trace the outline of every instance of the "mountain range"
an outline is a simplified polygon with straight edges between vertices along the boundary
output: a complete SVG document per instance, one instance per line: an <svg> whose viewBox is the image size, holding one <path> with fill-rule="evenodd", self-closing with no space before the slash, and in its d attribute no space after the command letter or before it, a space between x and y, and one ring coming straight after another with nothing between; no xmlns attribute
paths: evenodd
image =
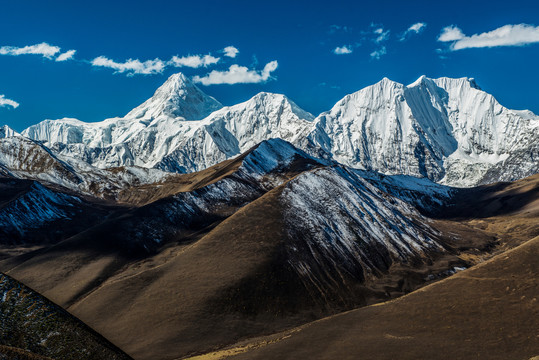
<svg viewBox="0 0 539 360"><path fill-rule="evenodd" d="M537 173L539 117L528 111L509 110L498 103L494 97L481 90L474 80L469 78L452 79L448 78L432 79L422 76L408 87L385 78L378 83L343 98L330 110L315 117L301 109L284 95L261 93L238 105L224 107L216 100L205 94L181 73L171 76L151 98L121 118L113 118L95 123L85 123L75 119L46 120L23 131L22 135L39 142L51 149L61 159L69 163L78 159L99 169L124 166L134 166L180 173L199 171L242 153L264 140L280 138L316 157L335 161L354 168L376 171L388 175L401 174L427 178L435 182L458 187L468 187L500 180L510 181Z"/></svg>
<svg viewBox="0 0 539 360"><path fill-rule="evenodd" d="M171 76L148 100L122 117L89 124L75 119L46 120L18 133L6 126L0 129L0 287L2 312L21 314L16 320L30 324L20 336L0 336L0 354L30 350L34 358L76 356L81 349L97 358L174 359L196 356L219 359L236 355L242 358L356 358L365 351L372 358L385 358L371 349L385 348L411 359L443 352L448 358L469 357L473 348L483 358L524 358L533 356L537 340L527 317L518 315L517 296L529 297L537 283L537 268L529 259L539 234L539 117L528 111L507 110L469 78L422 78L407 86L386 79L341 99L331 110L315 116L301 109L284 95L261 93L243 103L227 107L205 94L182 73ZM510 333L518 347L493 345L493 336L505 336L502 330L485 337L486 344L463 346L470 334L491 326L513 328L505 319L470 324L462 319L474 316L481 294L490 294L496 299L482 302L484 318L493 317L507 306L513 317L526 323L523 333ZM441 313L450 325L463 327L446 341L433 341L429 350L407 352L397 345L430 340L444 324ZM342 352L330 333L341 326L338 337L345 345ZM403 324L392 324L391 315L380 315L375 309L385 309ZM491 292L485 281L499 282L501 291ZM47 314L51 314L61 328L51 329ZM364 320L374 328L370 336L361 325ZM28 301L37 303L40 311L27 310ZM49 349L38 344L59 338ZM526 298L521 305L533 309L533 300ZM486 264L487 260L506 267L507 271ZM462 301L460 290L474 301ZM75 338L66 336L72 328L77 330ZM516 256L527 260L520 268Z"/></svg>

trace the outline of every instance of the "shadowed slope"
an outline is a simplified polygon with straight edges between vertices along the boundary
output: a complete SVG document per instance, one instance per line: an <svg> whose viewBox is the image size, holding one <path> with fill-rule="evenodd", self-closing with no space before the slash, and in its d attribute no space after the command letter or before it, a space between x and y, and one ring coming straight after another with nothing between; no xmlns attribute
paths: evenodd
<svg viewBox="0 0 539 360"><path fill-rule="evenodd" d="M435 276L453 267L467 264L456 256L458 241L434 235L435 230L421 223L421 216L403 203L389 197L343 168L328 167L304 172L241 208L206 234L202 234L191 244L179 243L143 260L129 263L82 296L67 304L69 311L85 320L137 359L170 359L220 347L251 336L271 333L340 311L401 295L423 284L427 275ZM328 224L319 223L315 218L302 217L307 227L291 215L301 209L292 199L296 196L303 197L311 184L326 191L326 195L311 191L309 196L314 203L306 204L306 210L326 211ZM477 246L483 246L490 238L477 235ZM359 234L356 239L343 234L354 230ZM55 291L59 294L65 287L65 283L58 283ZM337 208L340 220L328 215ZM324 235L320 238L305 236L318 232ZM353 203L359 214L348 212ZM22 274L25 264L13 272Z"/></svg>
<svg viewBox="0 0 539 360"><path fill-rule="evenodd" d="M287 332L241 344L236 348L200 357L200 359L221 359L235 354L234 359L354 359L361 357L375 360L410 359L529 359L538 354L539 344L537 333L539 306L537 302L539 267L536 260L539 249L539 236L514 249L493 258L489 261L393 301L352 311L311 323Z"/></svg>

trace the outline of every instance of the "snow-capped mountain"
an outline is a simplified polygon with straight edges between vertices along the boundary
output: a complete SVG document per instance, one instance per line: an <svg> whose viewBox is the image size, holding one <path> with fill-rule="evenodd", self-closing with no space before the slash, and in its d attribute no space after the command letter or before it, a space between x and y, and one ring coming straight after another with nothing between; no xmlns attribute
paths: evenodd
<svg viewBox="0 0 539 360"><path fill-rule="evenodd" d="M539 117L528 111L514 111L501 106L494 97L481 90L472 78L452 79L448 78L430 79L423 76L407 87L386 78L378 83L343 98L328 112L321 114L316 120L315 129L309 136L337 161L353 167L379 171L386 174L401 174L426 177L437 182L457 186L472 186L481 182L487 170L499 164L515 152L539 147L539 142L531 140L539 126ZM533 174L524 170L520 176Z"/></svg>
<svg viewBox="0 0 539 360"><path fill-rule="evenodd" d="M152 97L145 102L128 113L125 117L131 119L142 119L150 121L162 116L175 117L181 117L191 120L198 120L202 119L214 111L224 107L217 100L212 97L205 94L180 72L171 76L155 93Z"/></svg>
<svg viewBox="0 0 539 360"><path fill-rule="evenodd" d="M164 170L180 172L191 172L201 170L227 159L241 154L262 141L274 138L280 138L293 143L297 143L306 136L312 125L313 116L300 108L283 95L267 93L259 93L248 101L216 111L198 123L198 127L191 136L182 134L177 134L182 140L178 147L153 166Z"/></svg>
<svg viewBox="0 0 539 360"><path fill-rule="evenodd" d="M20 136L20 134L6 125L4 125L0 127L0 139L14 136Z"/></svg>
<svg viewBox="0 0 539 360"><path fill-rule="evenodd" d="M440 183L456 186L471 186L486 182L516 179L537 172L536 155L539 145L536 133L539 128L539 117L528 111L509 110L498 103L493 96L481 90L473 79L430 79L423 76L408 86L386 79L343 98L329 111L315 118L283 95L262 93L241 104L225 107L204 93L182 74L175 74L168 79L151 98L121 118L114 118L95 123L85 123L75 119L46 120L23 131L23 135L43 142L64 160L77 159L99 168L133 165L181 173L198 171L240 154L261 141L273 138L280 138L290 142L314 156L327 158L358 169L374 170L386 174L401 174L427 178ZM521 164L516 173L510 164Z"/></svg>
<svg viewBox="0 0 539 360"><path fill-rule="evenodd" d="M97 196L103 198L114 198L119 191L133 185L153 183L166 179L170 174L157 169L133 167L125 167L106 169L98 169L82 161L72 158L67 162L62 160L52 151L44 145L23 136L12 136L0 139L0 174L12 178L37 180L45 183L63 187L76 192Z"/></svg>
<svg viewBox="0 0 539 360"><path fill-rule="evenodd" d="M114 118L96 123L85 123L75 119L46 120L23 131L23 135L36 140L43 141L61 157L78 159L100 168L133 165L144 167L153 167L176 172L191 172L201 170L247 150L261 141L273 138L292 140L306 134L314 117L301 109L282 95L262 93L243 103L211 112L222 107L215 99L204 94L189 80L181 74L173 75L155 92L154 96L122 118ZM209 114L204 120L198 120Z"/></svg>

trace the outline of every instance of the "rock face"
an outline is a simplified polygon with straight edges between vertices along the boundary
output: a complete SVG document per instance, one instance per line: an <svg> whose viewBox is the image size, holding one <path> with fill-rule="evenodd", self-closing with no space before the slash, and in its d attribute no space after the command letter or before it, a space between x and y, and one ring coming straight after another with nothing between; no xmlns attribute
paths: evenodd
<svg viewBox="0 0 539 360"><path fill-rule="evenodd" d="M261 141L273 138L281 138L317 157L336 160L344 165L391 175L399 174L423 177L447 185L466 187L497 180L512 180L536 173L537 165L539 117L528 111L509 110L498 103L493 96L481 90L473 79L427 78L423 76L408 86L386 79L345 97L330 110L314 118L283 95L262 93L243 103L224 108L214 99L206 95L182 74L175 74L168 79L150 99L121 118L108 119L98 123L85 123L74 119L46 120L23 131L23 135L43 142L65 160L78 159L99 168L132 165L182 173L198 171L240 154Z"/></svg>

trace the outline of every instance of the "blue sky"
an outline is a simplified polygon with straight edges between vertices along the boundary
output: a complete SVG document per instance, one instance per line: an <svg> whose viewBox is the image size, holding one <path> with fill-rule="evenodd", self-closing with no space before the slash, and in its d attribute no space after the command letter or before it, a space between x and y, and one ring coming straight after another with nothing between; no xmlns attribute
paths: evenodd
<svg viewBox="0 0 539 360"><path fill-rule="evenodd" d="M368 1L271 1L123 1L108 2L42 1L1 1L0 42L0 122L19 130L45 119L72 117L85 121L99 121L109 117L122 116L146 99L172 74L180 71L196 79L203 90L226 105L244 101L261 91L284 93L301 107L315 115L330 108L342 97L386 77L408 85L423 74L432 77L474 77L479 85L509 108L531 110L539 114L539 6L537 1Z"/></svg>

